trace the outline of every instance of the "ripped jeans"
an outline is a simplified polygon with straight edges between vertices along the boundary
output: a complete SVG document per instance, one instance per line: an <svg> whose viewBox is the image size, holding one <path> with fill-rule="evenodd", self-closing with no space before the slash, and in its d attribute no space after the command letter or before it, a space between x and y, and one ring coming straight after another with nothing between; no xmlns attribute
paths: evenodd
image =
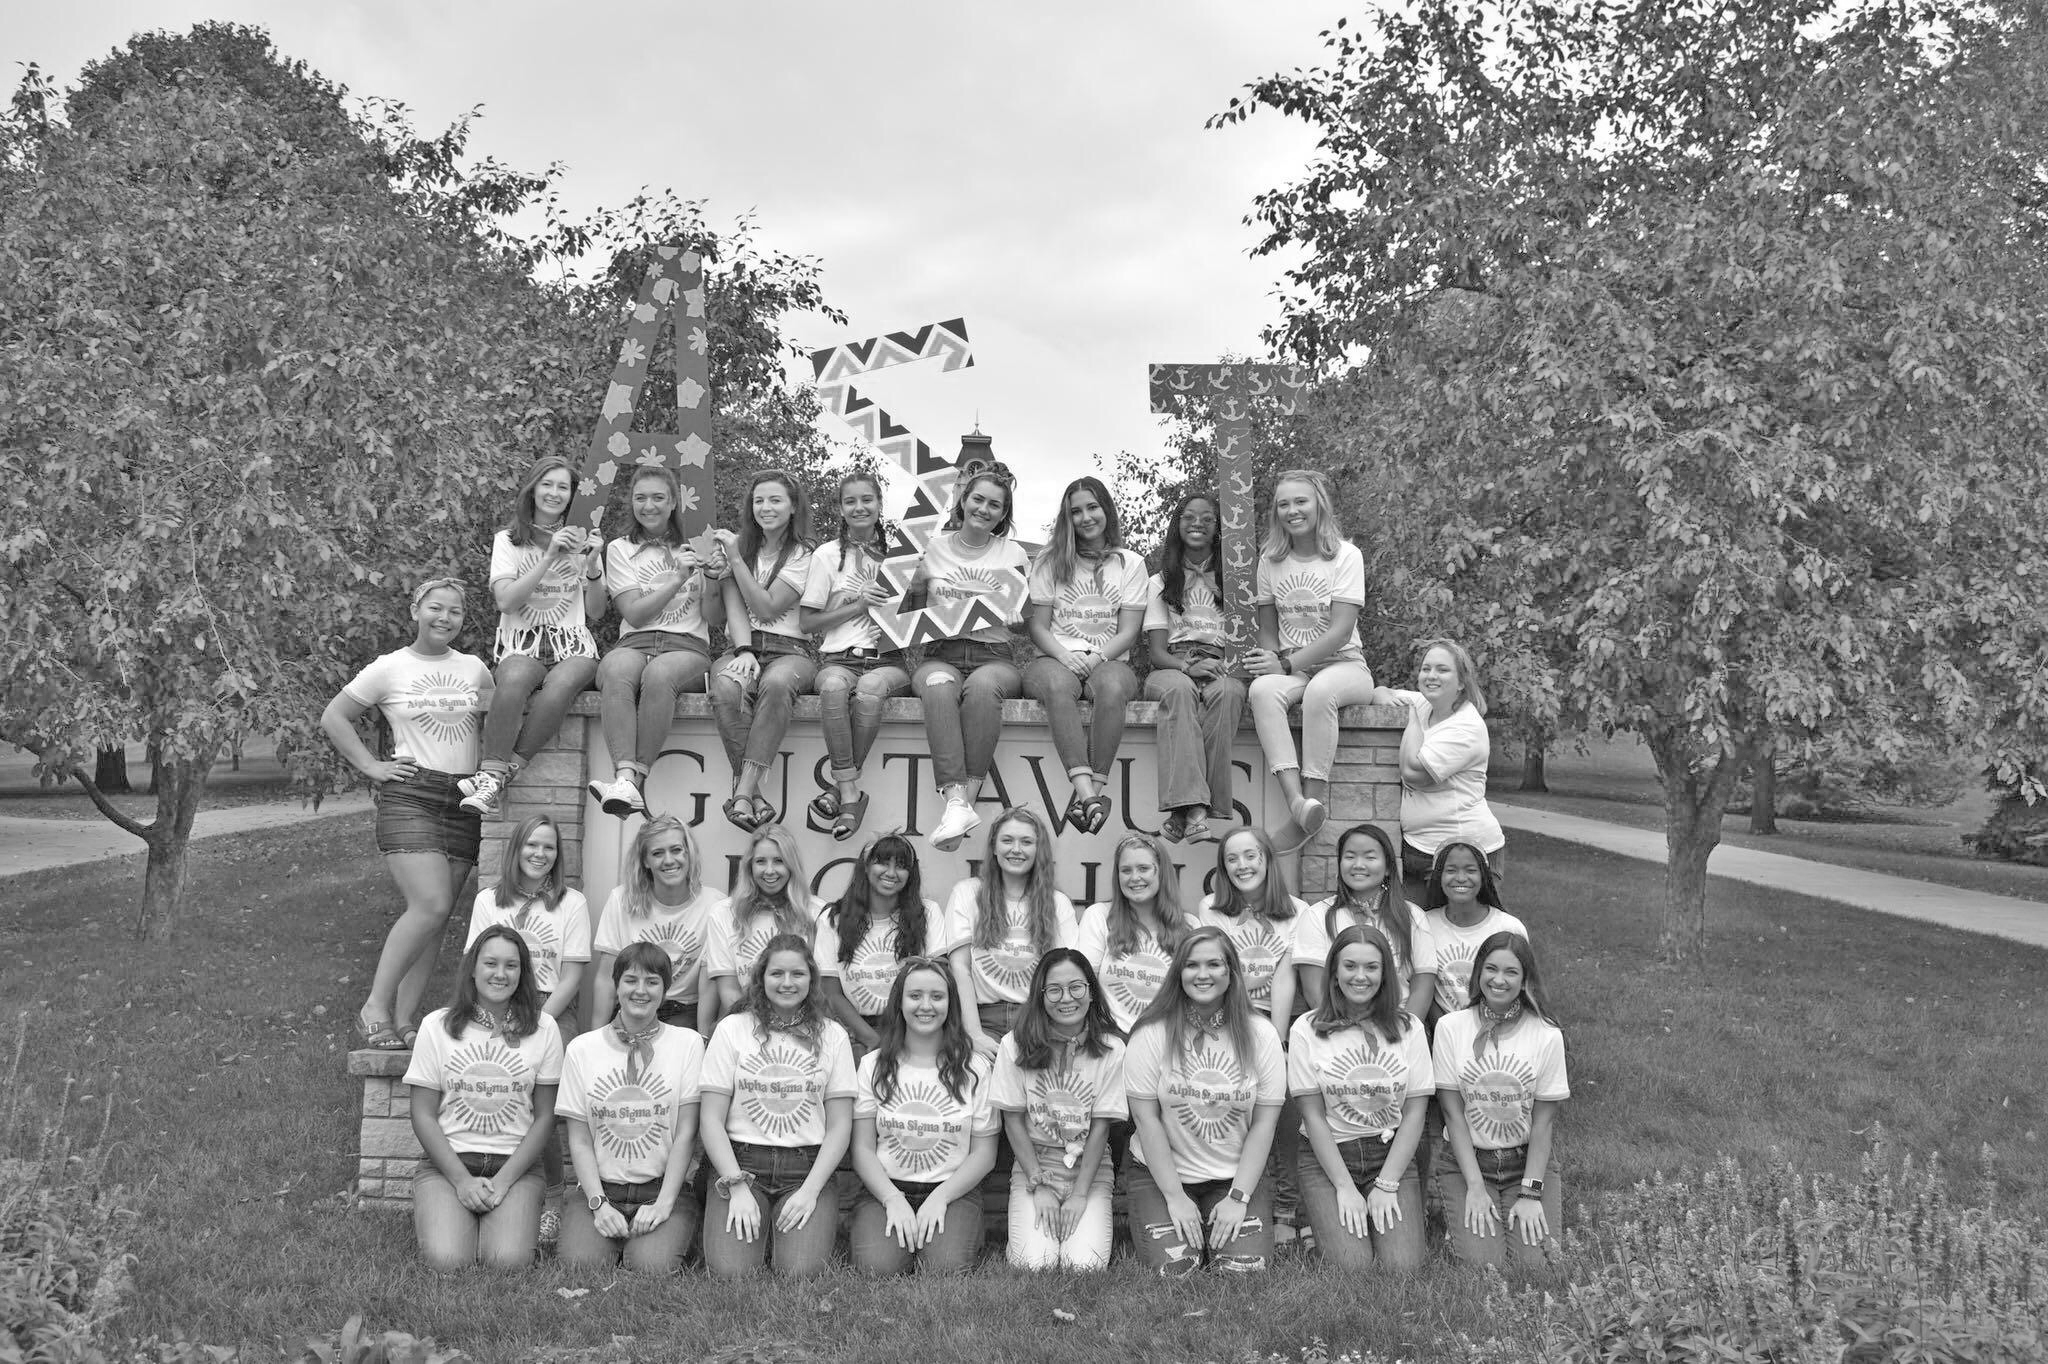
<svg viewBox="0 0 2048 1364"><path fill-rule="evenodd" d="M1189 1246L1172 1224L1164 1194L1145 1165L1132 1158L1125 1170L1131 1234L1140 1263L1164 1275L1182 1275L1203 1267L1228 1272L1263 1272L1270 1267L1274 1252L1273 1221L1269 1181L1261 1180L1253 1190L1235 1238L1223 1246ZM1206 1224L1211 1211L1227 1197L1232 1181L1222 1180L1183 1182L1183 1191L1196 1202Z"/></svg>

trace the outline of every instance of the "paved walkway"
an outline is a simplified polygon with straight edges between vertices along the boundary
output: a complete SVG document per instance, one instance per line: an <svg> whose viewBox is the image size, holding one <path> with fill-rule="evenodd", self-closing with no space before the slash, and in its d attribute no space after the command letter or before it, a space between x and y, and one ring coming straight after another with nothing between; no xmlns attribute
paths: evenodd
<svg viewBox="0 0 2048 1364"><path fill-rule="evenodd" d="M0 877L126 856L142 857L144 850L140 840L97 814L91 819L59 819L0 816ZM286 825L370 810L368 794L356 792L325 799L317 811L298 801L203 809L195 817L192 838L198 839Z"/></svg>
<svg viewBox="0 0 2048 1364"><path fill-rule="evenodd" d="M1709 857L1709 875L1775 888L1879 912L2003 938L2048 948L2048 904L1834 865L1789 855L1721 845ZM1595 847L1631 858L1663 864L1667 861L1664 833L1492 800L1490 805L1502 826Z"/></svg>

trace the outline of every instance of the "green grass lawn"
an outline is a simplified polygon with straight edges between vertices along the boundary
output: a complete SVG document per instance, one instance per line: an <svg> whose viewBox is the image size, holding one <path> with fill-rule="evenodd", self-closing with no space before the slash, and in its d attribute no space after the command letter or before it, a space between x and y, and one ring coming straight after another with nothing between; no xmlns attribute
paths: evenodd
<svg viewBox="0 0 2048 1364"><path fill-rule="evenodd" d="M1161 1285L1124 1266L1106 1276L1021 1278L996 1265L958 1282L867 1284L843 1275L805 1286L720 1287L698 1274L657 1286L545 1267L521 1276L433 1278L414 1264L408 1219L341 1208L353 1167L357 1090L345 1074L346 1027L397 901L372 850L367 814L195 844L192 900L177 942L163 948L124 936L140 877L110 863L0 881L0 1001L28 1022L27 1077L49 1107L71 1076L75 1122L111 1099L115 1170L134 1194L137 1298L123 1329L295 1355L309 1333L333 1331L351 1313L495 1360L541 1346L688 1360L745 1340L794 1340L826 1358L901 1364L905 1357L1021 1360L1232 1359L1248 1350L1294 1352L1310 1340L1418 1357L1449 1330L1486 1334L1479 1282L1439 1263L1413 1282L1348 1283L1299 1263L1262 1281ZM1944 1153L1961 1181L1975 1180L1979 1147L1995 1147L2001 1202L2048 1221L2048 1165L2040 1057L2048 1043L2043 952L1719 881L1712 884L1713 966L1677 975L1654 966L1659 869L1573 846L1519 836L1511 907L1529 922L1567 1033L1575 1097L1563 1114L1558 1157L1571 1207L1586 1207L1643 1179L1732 1155L1747 1165L1777 1146L1805 1169L1850 1172L1878 1123L1906 1150Z"/></svg>

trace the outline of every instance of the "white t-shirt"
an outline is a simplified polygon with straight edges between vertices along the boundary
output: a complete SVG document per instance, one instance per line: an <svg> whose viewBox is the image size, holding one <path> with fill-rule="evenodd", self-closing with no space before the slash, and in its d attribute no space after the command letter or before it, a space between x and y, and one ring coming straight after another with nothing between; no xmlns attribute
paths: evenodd
<svg viewBox="0 0 2048 1364"><path fill-rule="evenodd" d="M592 936L586 899L580 891L568 887L552 912L536 899L521 919L521 904L500 905L497 887L480 890L475 897L465 949L492 925L503 924L514 928L526 943L533 965L536 987L544 997L556 991L562 962L590 962L592 953Z"/></svg>
<svg viewBox="0 0 2048 1364"><path fill-rule="evenodd" d="M1399 941L1390 933L1386 935L1396 955L1395 967L1404 994L1411 987L1416 973L1433 974L1438 970L1438 952L1434 936L1421 909L1411 902L1404 902L1411 943L1411 959L1402 959ZM1322 969L1326 966L1329 948L1334 935L1326 928L1333 896L1318 902L1297 917L1293 960L1295 965ZM1372 916L1359 914L1348 908L1336 911L1335 920L1337 932L1369 920Z"/></svg>
<svg viewBox="0 0 2048 1364"><path fill-rule="evenodd" d="M630 1054L612 1026L604 1026L575 1038L568 1046L557 1104L557 1114L586 1122L591 1130L601 1181L640 1182L662 1178L676 1137L678 1116L683 1107L697 1105L705 1044L693 1030L662 1025L652 1044L652 1062L634 1076Z"/></svg>
<svg viewBox="0 0 2048 1364"><path fill-rule="evenodd" d="M850 1003L863 1018L871 1018L883 1012L899 968L896 925L892 917L872 917L860 943L854 949L852 961L843 965L840 960L841 940L833 922L832 908L828 906L817 918L815 953L821 975L838 979ZM933 901L923 901L927 936L941 932L942 911Z"/></svg>
<svg viewBox="0 0 2048 1364"><path fill-rule="evenodd" d="M808 580L812 552L800 544L795 544L781 570L763 585L769 592L784 584L794 587L796 594L785 612L771 620L756 619L750 607L747 620L754 631L776 634L798 639L806 638L800 623L799 612L801 597ZM762 582L774 567L779 551L772 553L764 549L754 560L751 572L757 582ZM735 571L749 571L744 565L735 565Z"/></svg>
<svg viewBox="0 0 2048 1364"><path fill-rule="evenodd" d="M536 1086L559 1083L565 1050L555 1019L542 1013L537 1031L510 1045L495 1032L473 1022L465 1026L461 1039L449 1037L445 1008L433 1011L424 1019L404 1077L406 1086L440 1091L438 1121L444 1135L457 1153L510 1155L534 1123L533 1093Z"/></svg>
<svg viewBox="0 0 2048 1364"><path fill-rule="evenodd" d="M958 946L970 946L976 1004L1025 1002L1040 953L1033 948L1027 921L1027 901L1013 899L1005 903L1007 929L998 944L984 948L975 944L980 878L968 878L956 884L945 909L941 950L948 953ZM1054 937L1047 947L1073 947L1078 930L1072 902L1061 892L1054 891Z"/></svg>
<svg viewBox="0 0 2048 1364"><path fill-rule="evenodd" d="M1078 1165L1095 1119L1122 1120L1129 1115L1124 1086L1125 1045L1116 1038L1106 1038L1103 1056L1088 1056L1080 1047L1055 1048L1053 1065L1029 1072L1021 1067L1015 1031L1000 1040L992 1084L992 1103L997 1110L1023 1113L1030 1139L1042 1162L1054 1161L1068 1170Z"/></svg>
<svg viewBox="0 0 2048 1364"><path fill-rule="evenodd" d="M1201 1035L1191 1039L1191 1054L1185 1059L1166 1057L1171 1031L1163 1024L1148 1024L1131 1037L1126 1049L1125 1084L1128 1099L1154 1099L1160 1107L1176 1169L1183 1183L1233 1179L1257 1106L1279 1108L1287 1094L1286 1062L1277 1034L1261 1016L1251 1020L1254 1055L1248 1067L1233 1056L1228 1036ZM1134 1142L1131 1155L1147 1164L1141 1142Z"/></svg>
<svg viewBox="0 0 2048 1364"><path fill-rule="evenodd" d="M1184 574L1183 611L1175 612L1164 599L1162 575L1153 575L1148 581L1148 601L1142 629L1148 634L1154 630L1166 630L1169 647L1192 641L1221 647L1228 645L1224 610L1209 574L1190 571Z"/></svg>
<svg viewBox="0 0 2048 1364"><path fill-rule="evenodd" d="M873 1079L878 1053L870 1052L859 1062L854 1117L873 1119L876 1125L876 1150L881 1167L893 1181L937 1184L949 1178L965 1164L972 1135L993 1134L999 1121L991 1106L987 1066L978 1056L972 1060L962 1098L956 1100L948 1091L936 1066L899 1062L892 1096L885 1102L878 1100Z"/></svg>
<svg viewBox="0 0 2048 1364"><path fill-rule="evenodd" d="M877 576L879 561L872 552L853 545L843 552L836 538L821 544L811 557L805 587L799 605L815 610L827 607L833 594L843 592L865 593ZM828 628L819 645L824 653L880 648L881 630L870 613L864 611Z"/></svg>
<svg viewBox="0 0 2048 1364"><path fill-rule="evenodd" d="M624 886L612 890L601 915L593 945L598 954L619 954L635 942L658 943L668 954L674 972L665 999L686 1004L695 1003L699 996L698 982L710 923L728 917L726 897L704 887L684 905L669 907L654 899L646 916L636 919L627 914Z"/></svg>
<svg viewBox="0 0 2048 1364"><path fill-rule="evenodd" d="M711 978L734 977L743 983L750 978L755 964L769 941L780 932L775 915L767 910L759 910L750 915L743 930L737 932L729 900L720 905L718 912L706 916L704 962ZM815 897L802 897L797 904L797 913L809 927L808 935L814 938L816 921L825 903Z"/></svg>
<svg viewBox="0 0 2048 1364"><path fill-rule="evenodd" d="M825 1132L825 1101L855 1096L855 1072L849 1038L842 1026L829 1018L822 1023L819 1049L814 1052L802 1039L774 1031L761 1040L752 1014L736 1013L720 1021L707 1048L702 1067L701 1092L731 1095L726 1125L727 1138L756 1145L792 1147L822 1144Z"/></svg>
<svg viewBox="0 0 2048 1364"><path fill-rule="evenodd" d="M979 551L969 551L960 544L957 531L935 534L927 547L923 564L928 583L928 605L936 609L970 598L980 599L1007 623L1002 626L989 626L966 631L957 637L1001 644L1009 640L1010 626L1021 620L1026 597L1025 578L1030 566L1024 550L1010 537L996 537Z"/></svg>
<svg viewBox="0 0 2048 1364"><path fill-rule="evenodd" d="M1080 916L1075 946L1095 970L1108 1010L1118 1027L1128 1033L1164 984L1170 963L1170 955L1152 933L1141 930L1135 950L1119 957L1109 956L1109 903L1098 902L1089 906Z"/></svg>
<svg viewBox="0 0 2048 1364"><path fill-rule="evenodd" d="M1121 610L1145 608L1150 593L1144 559L1128 550L1119 549L1104 557L1097 566L1078 561L1073 577L1063 585L1055 583L1050 549L1041 555L1029 578L1029 597L1032 604L1052 607L1049 628L1054 640L1068 650L1090 649L1100 652L1117 632Z"/></svg>
<svg viewBox="0 0 2048 1364"><path fill-rule="evenodd" d="M1354 544L1344 540L1332 560L1289 554L1277 562L1261 554L1256 573L1255 605L1274 605L1278 618L1279 644L1284 651L1302 648L1315 641L1329 626L1334 605L1341 603L1364 607L1365 583L1362 554ZM1364 660L1355 625L1347 642L1324 662Z"/></svg>
<svg viewBox="0 0 2048 1364"><path fill-rule="evenodd" d="M470 774L477 770L482 715L487 710L494 690L490 670L480 658L453 650L428 658L407 647L377 657L343 687L343 694L365 708L378 707L392 730L395 756L412 758L421 768L445 774Z"/></svg>
<svg viewBox="0 0 2048 1364"><path fill-rule="evenodd" d="M584 558L578 554L559 559L544 573L525 602L514 611L501 611L493 647L500 660L510 654L526 654L554 659L569 657L596 657L597 649L586 620ZM535 531L536 543L522 547L514 546L507 531L501 530L494 537L488 576L492 585L521 577L544 559L553 532Z"/></svg>
<svg viewBox="0 0 2048 1364"><path fill-rule="evenodd" d="M1429 1037L1421 1022L1405 1015L1408 1025L1400 1041L1372 1046L1364 1028L1348 1028L1318 1037L1308 1014L1294 1022L1288 1053L1289 1089L1294 1096L1321 1095L1327 1122L1335 1140L1340 1143L1368 1136L1389 1139L1400 1124L1406 1100L1435 1093Z"/></svg>
<svg viewBox="0 0 2048 1364"><path fill-rule="evenodd" d="M1531 1136L1534 1101L1562 1101L1570 1097L1562 1033L1552 1024L1527 1013L1504 1034L1497 1033L1481 1059L1473 1056L1480 1020L1478 1010L1463 1009L1439 1019L1435 1033L1433 1064L1438 1090L1460 1092L1474 1147L1495 1150L1524 1145Z"/></svg>
<svg viewBox="0 0 2048 1364"><path fill-rule="evenodd" d="M1292 969L1297 925L1307 908L1298 898L1290 896L1294 918L1268 923L1248 912L1234 918L1215 909L1216 895L1204 896L1193 919L1197 926L1214 926L1223 930L1235 946L1244 974L1244 982L1254 1008L1270 1015L1274 978L1280 969Z"/></svg>
<svg viewBox="0 0 2048 1364"><path fill-rule="evenodd" d="M1490 854L1505 845L1505 834L1486 801L1487 772L1490 760L1490 737L1483 718L1469 702L1461 702L1450 715L1426 728L1417 756L1422 765L1441 779L1437 786L1425 789L1403 782L1400 819L1402 839L1432 857L1446 843L1467 842ZM1402 691L1395 694L1404 705L1427 704L1420 693Z"/></svg>
<svg viewBox="0 0 2048 1364"><path fill-rule="evenodd" d="M679 569L674 546L652 542L635 543L624 537L609 542L604 553L607 588L614 599L627 591L652 591L655 579ZM707 582L701 570L694 570L684 576L681 585L656 617L639 627L621 624L621 633L658 632L695 637L709 644L709 632L702 613Z"/></svg>
<svg viewBox="0 0 2048 1364"><path fill-rule="evenodd" d="M1480 945L1496 932L1511 931L1528 940L1526 926L1518 917L1488 906L1488 912L1477 926L1465 928L1452 924L1443 908L1429 911L1424 917L1437 947L1438 968L1435 994L1440 1010L1447 1015L1470 1005L1469 986L1474 963Z"/></svg>

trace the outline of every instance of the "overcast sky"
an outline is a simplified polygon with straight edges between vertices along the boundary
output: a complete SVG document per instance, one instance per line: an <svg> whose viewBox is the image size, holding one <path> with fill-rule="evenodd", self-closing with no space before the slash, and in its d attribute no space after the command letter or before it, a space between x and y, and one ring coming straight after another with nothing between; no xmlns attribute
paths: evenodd
<svg viewBox="0 0 2048 1364"><path fill-rule="evenodd" d="M766 245L822 258L826 296L850 317L844 329L817 318L790 319L796 338L816 347L962 315L976 347L976 368L934 377L935 363L897 369L860 387L947 455L976 419L1024 479L1023 518L1034 532L1047 520L1065 481L1090 471L1093 454L1161 449L1144 386L1146 362L1257 354L1283 264L1247 255L1258 234L1243 222L1255 194L1297 174L1312 148L1306 128L1266 114L1227 131L1202 127L1248 80L1319 59L1319 34L1345 7L1279 0L1045 0L1016 6L881 0L864 3L564 4L414 0L188 4L181 0L0 0L0 46L10 86L30 60L63 83L137 30L221 19L264 25L285 55L302 58L355 93L405 101L427 129L484 106L471 149L526 168L566 162L563 196L572 209L622 202L644 185L705 199L714 225L753 208Z"/></svg>

